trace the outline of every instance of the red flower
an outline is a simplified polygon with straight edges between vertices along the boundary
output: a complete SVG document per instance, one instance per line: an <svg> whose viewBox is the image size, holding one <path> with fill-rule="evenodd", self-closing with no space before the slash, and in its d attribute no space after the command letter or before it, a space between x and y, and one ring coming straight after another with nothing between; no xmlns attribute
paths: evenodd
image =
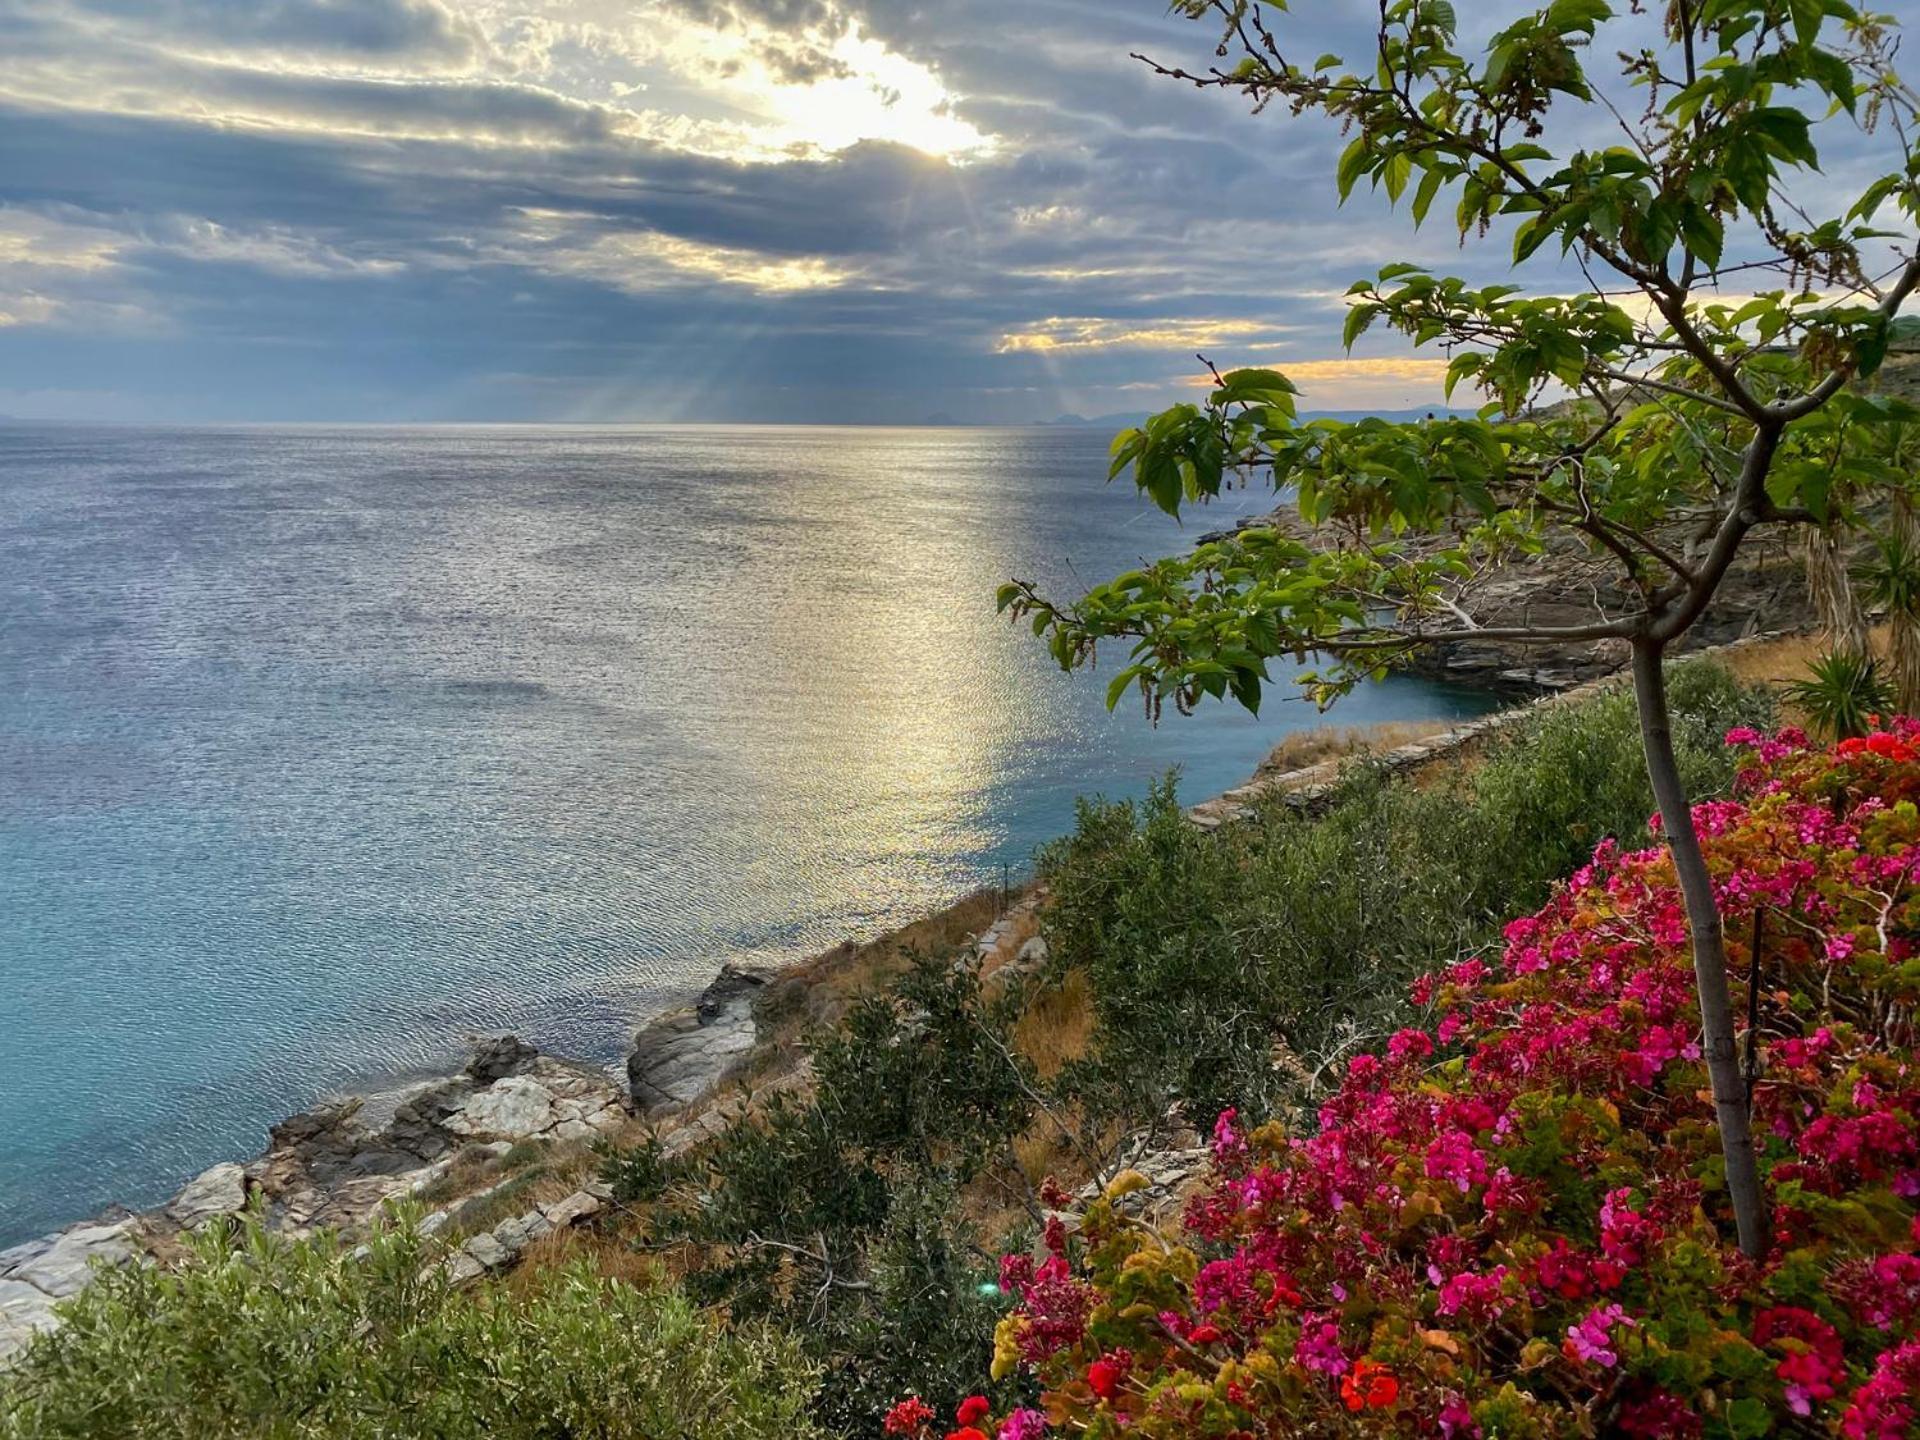
<svg viewBox="0 0 1920 1440"><path fill-rule="evenodd" d="M1208 1324L1204 1324L1195 1328L1188 1337L1193 1344L1210 1344L1219 1342L1222 1338L1222 1332L1215 1326Z"/></svg>
<svg viewBox="0 0 1920 1440"><path fill-rule="evenodd" d="M917 1396L910 1396L894 1405L883 1420L883 1428L886 1434L897 1436L919 1436L934 1416L934 1410Z"/></svg>
<svg viewBox="0 0 1920 1440"><path fill-rule="evenodd" d="M973 1395L962 1401L957 1410L956 1415L957 1422L962 1426L972 1426L987 1416L991 1407L985 1396Z"/></svg>
<svg viewBox="0 0 1920 1440"><path fill-rule="evenodd" d="M1365 1359L1356 1362L1351 1371L1343 1378L1341 1392L1347 1408L1356 1412L1366 1409L1384 1409L1394 1404L1399 1394L1399 1382L1385 1365Z"/></svg>
<svg viewBox="0 0 1920 1440"><path fill-rule="evenodd" d="M1108 1359L1099 1359L1089 1365L1086 1372L1087 1383L1096 1395L1103 1399L1111 1400L1117 1392L1124 1373L1124 1367Z"/></svg>
<svg viewBox="0 0 1920 1440"><path fill-rule="evenodd" d="M972 1426L966 1426L948 1433L945 1440L988 1440L982 1431Z"/></svg>

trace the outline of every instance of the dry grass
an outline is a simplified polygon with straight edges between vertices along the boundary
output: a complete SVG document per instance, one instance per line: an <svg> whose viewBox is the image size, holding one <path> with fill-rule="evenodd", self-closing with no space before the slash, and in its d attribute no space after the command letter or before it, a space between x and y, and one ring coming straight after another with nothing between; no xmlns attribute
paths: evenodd
<svg viewBox="0 0 1920 1440"><path fill-rule="evenodd" d="M1086 1057L1090 1050L1095 1023L1092 987L1083 971L1073 970L1058 987L1043 991L1031 1002L1014 1029L1013 1042L1016 1049L1033 1064L1042 1079L1051 1079L1068 1062Z"/></svg>
<svg viewBox="0 0 1920 1440"><path fill-rule="evenodd" d="M1393 722L1361 727L1319 726L1285 736L1259 765L1257 775L1271 777L1350 757L1389 750L1443 733L1453 727L1451 721L1438 720Z"/></svg>
<svg viewBox="0 0 1920 1440"><path fill-rule="evenodd" d="M1806 678L1810 667L1828 649L1823 637L1814 632L1802 632L1777 637L1743 646L1725 654L1724 663L1743 683L1772 685L1780 689L1779 700L1782 720L1804 725L1808 718L1785 692L1785 685ZM1889 642L1887 626L1881 625L1870 631L1869 643L1875 653L1884 656Z"/></svg>
<svg viewBox="0 0 1920 1440"><path fill-rule="evenodd" d="M859 997L877 991L906 969L913 954L938 954L961 947L1002 913L1000 892L983 889L942 910L862 944L849 943L784 969L770 982L757 1011L773 1052L789 1049L810 1029L832 1024L843 1017Z"/></svg>
<svg viewBox="0 0 1920 1440"><path fill-rule="evenodd" d="M1779 683L1799 678L1823 648L1818 636L1810 634L1792 634L1755 642L1726 652L1722 661L1736 678L1745 684Z"/></svg>
<svg viewBox="0 0 1920 1440"><path fill-rule="evenodd" d="M669 1279L667 1269L657 1256L635 1247L626 1235L615 1229L577 1227L554 1232L526 1247L523 1262L510 1273L508 1284L521 1293L539 1282L540 1275L553 1267L586 1263L600 1278L650 1289Z"/></svg>

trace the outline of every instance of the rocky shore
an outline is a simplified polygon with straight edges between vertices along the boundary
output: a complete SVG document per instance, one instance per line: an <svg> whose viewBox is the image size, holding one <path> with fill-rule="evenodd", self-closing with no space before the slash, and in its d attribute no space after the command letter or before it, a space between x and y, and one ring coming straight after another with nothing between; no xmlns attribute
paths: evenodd
<svg viewBox="0 0 1920 1440"><path fill-rule="evenodd" d="M145 1211L118 1210L0 1251L0 1364L56 1321L55 1306L89 1285L98 1267L152 1263L177 1252L183 1237L213 1221L252 1209L269 1230L295 1237L328 1228L350 1240L396 1200L422 1206L424 1232L446 1237L448 1274L457 1283L512 1266L530 1245L601 1214L612 1195L594 1176L594 1143L624 1137L645 1120L675 1153L709 1137L731 1119L735 1107L706 1104L754 1051L760 1032L754 1008L771 977L728 965L691 1006L663 1014L640 1028L627 1063L628 1084L597 1067L543 1054L514 1035L481 1037L464 1069L382 1094L330 1100L271 1127L267 1149L249 1161L218 1163L190 1181L167 1204ZM804 1076L772 1075L762 1089L790 1087Z"/></svg>

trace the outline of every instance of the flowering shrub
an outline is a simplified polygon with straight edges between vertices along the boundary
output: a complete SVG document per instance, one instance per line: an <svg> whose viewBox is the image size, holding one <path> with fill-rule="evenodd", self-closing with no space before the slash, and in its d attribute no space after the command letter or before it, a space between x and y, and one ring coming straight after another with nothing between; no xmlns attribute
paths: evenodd
<svg viewBox="0 0 1920 1440"><path fill-rule="evenodd" d="M1920 996L1920 725L1907 723L1821 752L1796 731L1728 735L1747 757L1735 798L1696 809L1729 937L1738 1012L1758 1020L1752 1104L1774 1238L1759 1264L1732 1245L1681 900L1665 853L1603 844L1542 911L1508 925L1501 953L1466 960L1414 987L1435 1022L1353 1062L1310 1139L1218 1119L1211 1180L1189 1203L1178 1241L1157 1234L1115 1203L1144 1180L1124 1174L1083 1214L1077 1235L1052 1226L1043 1258L1007 1257L1001 1283L1017 1302L996 1335L994 1374L1030 1371L1042 1388L1041 1411L970 1415L959 1433L1022 1440L1053 1431L1150 1437L1308 1435L1746 1437L1775 1433L1880 1440L1920 1435L1920 1073L1914 1068L1914 1003ZM943 1433L930 1414L911 1433Z"/></svg>

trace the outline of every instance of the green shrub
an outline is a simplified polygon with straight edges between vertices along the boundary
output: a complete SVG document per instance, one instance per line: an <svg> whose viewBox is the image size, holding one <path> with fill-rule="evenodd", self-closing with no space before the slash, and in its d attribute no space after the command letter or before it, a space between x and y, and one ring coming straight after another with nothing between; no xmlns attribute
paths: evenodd
<svg viewBox="0 0 1920 1440"><path fill-rule="evenodd" d="M1254 1115L1269 1114L1298 1081L1272 1063L1276 1041L1312 1059L1398 1024L1405 983L1487 941L1501 916L1536 905L1605 835L1640 840L1652 809L1631 695L1623 690L1541 711L1500 735L1479 766L1403 784L1366 762L1350 767L1331 803L1313 816L1272 798L1249 821L1211 835L1187 824L1170 780L1140 804L1082 802L1077 832L1042 852L1041 869L1053 893L1044 925L1056 967L1083 967L1092 982L1099 1022L1096 1056L1072 1071L1067 1082L1094 1113L1125 1120L1155 1114L1176 1098L1200 1116L1233 1106ZM1732 781L1732 763L1719 740L1734 725L1766 723L1771 709L1764 693L1741 688L1722 666L1698 663L1677 667L1670 702L1684 777L1694 795L1717 794Z"/></svg>
<svg viewBox="0 0 1920 1440"><path fill-rule="evenodd" d="M381 1230L353 1254L328 1238L287 1240L250 1223L236 1233L221 1227L193 1241L191 1255L177 1268L129 1268L105 1274L68 1306L65 1327L29 1346L17 1368L0 1376L0 1438L101 1437L132 1440L389 1440L399 1437L469 1440L792 1440L817 1434L807 1416L817 1375L793 1341L755 1328L727 1331L671 1290L637 1290L571 1267L546 1272L522 1295L497 1287L450 1289L436 1266L440 1249L407 1227Z"/></svg>
<svg viewBox="0 0 1920 1440"><path fill-rule="evenodd" d="M972 971L922 956L890 992L863 999L840 1029L811 1041L816 1086L805 1099L777 1096L690 1161L668 1162L654 1141L607 1155L602 1172L624 1201L651 1204L656 1239L692 1242L688 1290L742 1318L766 1319L798 1334L824 1367L816 1415L836 1432L874 1433L892 1397L905 1390L955 1402L963 1396L1004 1305L993 1290L994 1266L962 1218L957 1197L1030 1121L1029 1076L1006 1048Z"/></svg>

